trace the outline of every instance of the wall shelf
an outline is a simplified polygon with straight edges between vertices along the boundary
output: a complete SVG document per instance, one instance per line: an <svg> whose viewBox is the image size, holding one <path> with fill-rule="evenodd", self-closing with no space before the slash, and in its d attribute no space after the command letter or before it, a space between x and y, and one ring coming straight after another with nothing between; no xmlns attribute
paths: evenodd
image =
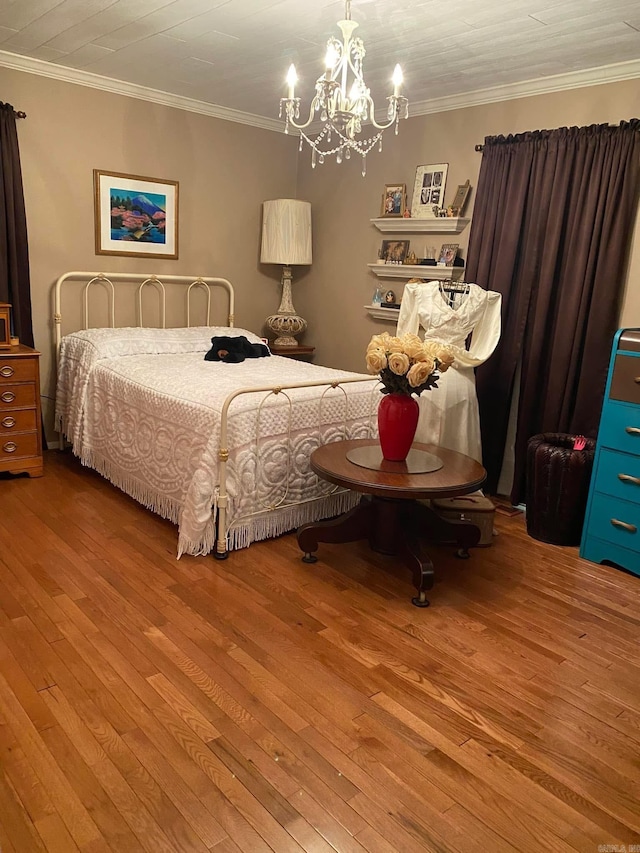
<svg viewBox="0 0 640 853"><path fill-rule="evenodd" d="M459 266L445 267L447 266L425 265L389 264L370 264L366 266L379 278L387 278L402 279L419 278L427 280L441 280L461 278L464 272L464 267Z"/></svg>
<svg viewBox="0 0 640 853"><path fill-rule="evenodd" d="M397 324L400 310L399 308L382 308L379 306L371 304L363 306L373 318L383 320L388 320Z"/></svg>
<svg viewBox="0 0 640 853"><path fill-rule="evenodd" d="M384 218L375 218L370 220L379 231L386 233L461 233L471 220L468 218L450 217L422 219L398 217L386 217Z"/></svg>

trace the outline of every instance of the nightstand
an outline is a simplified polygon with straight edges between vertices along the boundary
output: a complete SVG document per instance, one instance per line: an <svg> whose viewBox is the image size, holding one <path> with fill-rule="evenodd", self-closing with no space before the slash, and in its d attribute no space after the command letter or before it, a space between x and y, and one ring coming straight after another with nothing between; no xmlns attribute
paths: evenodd
<svg viewBox="0 0 640 853"><path fill-rule="evenodd" d="M299 345L293 346L281 346L269 345L270 350L273 355L277 355L299 359L312 358L315 348L316 347Z"/></svg>
<svg viewBox="0 0 640 853"><path fill-rule="evenodd" d="M43 469L39 369L39 352L27 346L20 344L0 352L0 472L27 473L32 477L43 476Z"/></svg>

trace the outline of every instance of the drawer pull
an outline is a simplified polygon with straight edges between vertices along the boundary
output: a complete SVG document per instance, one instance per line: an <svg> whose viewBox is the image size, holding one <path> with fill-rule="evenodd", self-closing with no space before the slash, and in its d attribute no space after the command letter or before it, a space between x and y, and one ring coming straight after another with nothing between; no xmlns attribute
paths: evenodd
<svg viewBox="0 0 640 853"><path fill-rule="evenodd" d="M3 450L7 453L14 453L17 449L17 445L16 443L12 441L7 441L3 446Z"/></svg>
<svg viewBox="0 0 640 853"><path fill-rule="evenodd" d="M625 474L619 474L618 479L623 482L630 483L640 486L640 478L631 475Z"/></svg>
<svg viewBox="0 0 640 853"><path fill-rule="evenodd" d="M640 435L640 428L628 426L625 430L628 434L633 435Z"/></svg>
<svg viewBox="0 0 640 853"><path fill-rule="evenodd" d="M638 376L634 378L634 382L637 384L640 384L640 376Z"/></svg>
<svg viewBox="0 0 640 853"><path fill-rule="evenodd" d="M14 393L10 391L6 391L1 394L0 398L3 402L8 403L12 403L15 399L15 393Z"/></svg>
<svg viewBox="0 0 640 853"><path fill-rule="evenodd" d="M613 526L624 529L630 532L635 534L637 532L637 528L635 525L631 524L612 518L610 521Z"/></svg>
<svg viewBox="0 0 640 853"><path fill-rule="evenodd" d="M8 416L2 420L2 426L6 428L11 428L15 426L16 422L15 418Z"/></svg>
<svg viewBox="0 0 640 853"><path fill-rule="evenodd" d="M0 368L0 376L7 378L13 376L15 371L13 367L6 365ZM640 377L639 380L640 382Z"/></svg>

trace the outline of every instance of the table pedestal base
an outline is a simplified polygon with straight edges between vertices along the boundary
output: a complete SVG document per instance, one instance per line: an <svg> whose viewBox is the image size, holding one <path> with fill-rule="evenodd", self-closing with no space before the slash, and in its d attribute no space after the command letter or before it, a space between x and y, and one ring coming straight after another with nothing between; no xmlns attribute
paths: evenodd
<svg viewBox="0 0 640 853"><path fill-rule="evenodd" d="M309 563L317 562L316 554L319 542L340 543L368 539L371 549L382 554L398 556L411 572L418 594L411 602L420 607L430 606L425 592L433 587L434 569L431 559L422 551L420 541L423 536L434 542L455 542L459 547L458 556L468 557L468 548L477 544L480 538L480 528L468 523L444 520L430 508L416 501L384 498L373 496L362 498L357 507L336 519L305 524L299 528L297 535L298 544L304 552L303 561Z"/></svg>

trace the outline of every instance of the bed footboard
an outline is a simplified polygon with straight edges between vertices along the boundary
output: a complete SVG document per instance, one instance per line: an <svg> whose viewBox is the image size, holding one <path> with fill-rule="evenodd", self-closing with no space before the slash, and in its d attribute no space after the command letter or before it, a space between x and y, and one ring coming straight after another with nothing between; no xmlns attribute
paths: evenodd
<svg viewBox="0 0 640 853"><path fill-rule="evenodd" d="M230 530L242 524L250 524L254 518L289 510L289 520L296 517L295 507L299 508L300 524L305 520L303 507L325 500L325 505L333 507L326 515L340 513L347 505L351 493L344 489L330 486L322 481L324 492L319 496L296 499L291 497L292 465L288 464L278 497L262 502L259 508L229 522L228 466L230 457L229 440L229 413L233 403L250 394L263 394L258 406L258 416L256 430L256 443L260 443L260 412L275 397L285 398L288 403L289 420L285 437L287 458L291 462L292 398L289 392L312 388L318 388L317 400L319 414L318 427L321 432L322 412L323 404L331 398L335 404L336 392L344 398L344 417L339 434L332 436L332 440L357 437L369 438L375 436L377 425L377 409L379 401L379 382L366 375L353 375L339 380L286 384L274 387L259 386L234 392L226 398L222 408L219 459L219 480L215 510L216 536L213 552L216 559L227 559L230 550L229 541ZM351 423L348 417L348 389L358 387L368 391L367 415ZM309 506L309 520L319 508ZM261 464L261 455L257 446L256 452L257 464Z"/></svg>

